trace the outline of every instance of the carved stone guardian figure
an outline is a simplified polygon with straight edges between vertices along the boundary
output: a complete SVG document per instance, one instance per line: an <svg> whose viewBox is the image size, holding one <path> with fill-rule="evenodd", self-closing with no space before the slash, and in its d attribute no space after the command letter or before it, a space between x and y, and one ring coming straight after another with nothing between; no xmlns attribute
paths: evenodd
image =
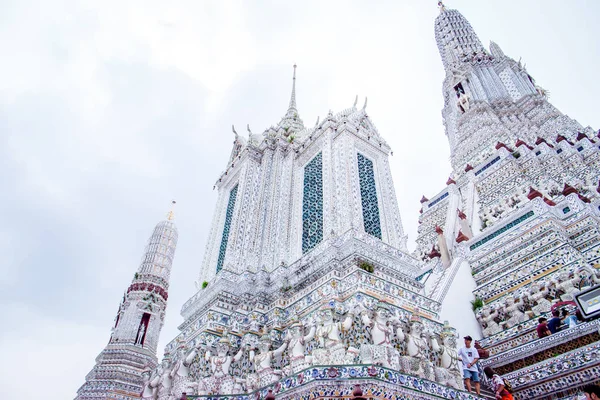
<svg viewBox="0 0 600 400"><path fill-rule="evenodd" d="M170 375L171 370L170 368L170 364L169 360L165 359L159 368L159 372L160 376L159 375L158 394L158 400L171 400L172 379Z"/></svg>
<svg viewBox="0 0 600 400"><path fill-rule="evenodd" d="M271 351L270 348L272 343L270 336L265 332L260 339L258 346L259 353L255 353L253 349L250 352L250 359L254 364L256 374L249 374L246 381L247 388L249 392L269 385L279 380L282 376L282 371L273 369L271 366L273 358L281 355L284 351L288 343L284 342L278 349Z"/></svg>
<svg viewBox="0 0 600 400"><path fill-rule="evenodd" d="M156 400L157 398L158 386L160 377L160 373L158 373L160 366L155 370L153 371L147 368L142 372L143 383L143 387L141 395L141 398L145 400Z"/></svg>
<svg viewBox="0 0 600 400"><path fill-rule="evenodd" d="M360 351L361 363L380 365L387 368L398 370L400 367L400 356L397 350L393 347L392 342L394 335L394 327L399 321L392 316L388 305L383 302L379 302L376 308L375 315L372 320L368 315L367 310L362 310L361 317L364 326L370 327L371 331L372 344L362 345Z"/></svg>
<svg viewBox="0 0 600 400"><path fill-rule="evenodd" d="M524 312L520 308L520 304L516 304L514 297L509 295L506 300L505 306L505 310L508 315L508 319L506 321L506 328L510 328L526 320L526 316Z"/></svg>
<svg viewBox="0 0 600 400"><path fill-rule="evenodd" d="M309 323L310 329L306 337L304 334L304 326L298 321L294 321L290 326L286 339L288 343L288 352L290 361L289 374L296 373L310 366L312 362L312 356L306 356L305 354L306 344L314 338L316 331L316 327L312 319Z"/></svg>
<svg viewBox="0 0 600 400"><path fill-rule="evenodd" d="M189 377L189 368L197 353L197 347L186 353L185 343L181 342L179 347L177 358L171 371L172 385L172 394L175 399L179 399L183 393L191 394L192 390L191 388L198 385L194 382L190 382Z"/></svg>
<svg viewBox="0 0 600 400"><path fill-rule="evenodd" d="M348 360L345 348L340 335L342 331L348 331L352 325L354 316L352 311L348 312L342 323L334 321L334 310L331 305L325 304L320 310L318 314L319 322L316 331L316 335L319 343L319 347L313 351L313 365L317 365L346 364ZM354 359L354 355L350 352L352 355L348 357Z"/></svg>
<svg viewBox="0 0 600 400"><path fill-rule="evenodd" d="M407 373L428 379L432 377L432 366L427 354L429 350L427 340L423 339L424 327L417 309L410 318L410 332L405 336L406 344L406 356L401 357L402 369Z"/></svg>
<svg viewBox="0 0 600 400"><path fill-rule="evenodd" d="M217 354L212 356L210 350L206 351L205 356L206 361L210 363L211 376L205 378L201 378L198 384L198 395L219 394L239 394L242 388L235 384L234 378L230 375L230 366L233 361L239 361L243 354L244 347L242 346L236 355L232 357L228 354L231 348L231 344L227 336L227 332L225 331L216 346Z"/></svg>
<svg viewBox="0 0 600 400"><path fill-rule="evenodd" d="M449 326L448 321L445 321L443 330L441 334L442 345L439 344L438 340L435 336L431 335L431 349L439 355L438 359L439 364L434 369L436 381L441 384L453 387L457 389L463 390L462 368L458 358L458 353L456 349L456 337L451 327Z"/></svg>

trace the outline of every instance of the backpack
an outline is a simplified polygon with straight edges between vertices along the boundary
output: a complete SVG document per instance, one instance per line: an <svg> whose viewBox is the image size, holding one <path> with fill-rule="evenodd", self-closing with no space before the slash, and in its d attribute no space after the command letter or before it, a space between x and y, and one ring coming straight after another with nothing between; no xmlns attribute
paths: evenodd
<svg viewBox="0 0 600 400"><path fill-rule="evenodd" d="M489 354L490 355L488 350L484 348L476 341L474 345L474 346L477 350L480 359L485 359L489 358Z"/></svg>
<svg viewBox="0 0 600 400"><path fill-rule="evenodd" d="M513 388L509 381L507 379L503 378L502 378L504 386L504 389L510 394L514 393L513 392Z"/></svg>

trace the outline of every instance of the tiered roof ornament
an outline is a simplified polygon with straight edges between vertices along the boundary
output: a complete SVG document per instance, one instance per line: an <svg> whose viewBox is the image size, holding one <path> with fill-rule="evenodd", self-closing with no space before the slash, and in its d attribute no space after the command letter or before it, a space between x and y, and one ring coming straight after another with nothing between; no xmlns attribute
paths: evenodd
<svg viewBox="0 0 600 400"><path fill-rule="evenodd" d="M279 123L279 126L286 130L290 130L294 132L298 132L304 129L303 122L298 113L296 102L295 86L296 78L296 64L294 64L293 83L291 96L289 106L287 111L285 115Z"/></svg>

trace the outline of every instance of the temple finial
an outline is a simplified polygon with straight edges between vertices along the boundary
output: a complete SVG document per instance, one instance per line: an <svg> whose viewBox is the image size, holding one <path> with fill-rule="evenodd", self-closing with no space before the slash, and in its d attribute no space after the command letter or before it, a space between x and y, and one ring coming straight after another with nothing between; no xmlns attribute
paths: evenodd
<svg viewBox="0 0 600 400"><path fill-rule="evenodd" d="M291 97L289 105L289 106L290 111L292 109L296 110L296 101L295 90L296 74L296 70L297 66L295 63L293 66L294 69L293 74L293 83Z"/></svg>
<svg viewBox="0 0 600 400"><path fill-rule="evenodd" d="M175 200L172 200L171 205L171 209L167 214L167 218L170 222L171 221L174 219L174 209L176 202Z"/></svg>
<svg viewBox="0 0 600 400"><path fill-rule="evenodd" d="M440 12L444 11L445 9L445 5L444 5L442 0L439 0L438 2L438 6L440 10Z"/></svg>
<svg viewBox="0 0 600 400"><path fill-rule="evenodd" d="M301 131L304 127L303 123L298 114L296 103L295 82L296 84L296 70L297 66L295 63L294 66L292 91L288 109L285 115L282 119L279 125L284 128L291 129L296 132Z"/></svg>

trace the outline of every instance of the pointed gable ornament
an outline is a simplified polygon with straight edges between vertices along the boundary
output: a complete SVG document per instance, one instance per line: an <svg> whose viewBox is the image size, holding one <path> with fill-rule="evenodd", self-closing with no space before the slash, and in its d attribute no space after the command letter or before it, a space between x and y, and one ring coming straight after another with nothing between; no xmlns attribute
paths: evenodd
<svg viewBox="0 0 600 400"><path fill-rule="evenodd" d="M456 180L455 182L451 177L449 177L446 183L446 185L456 184Z"/></svg>
<svg viewBox="0 0 600 400"><path fill-rule="evenodd" d="M465 172L466 172L470 171L474 169L470 164L467 164L465 168Z"/></svg>
<svg viewBox="0 0 600 400"><path fill-rule="evenodd" d="M527 144L527 143L520 139L517 139L515 145L517 148L524 145L525 146L530 150L533 150L533 147Z"/></svg>
<svg viewBox="0 0 600 400"><path fill-rule="evenodd" d="M559 134L556 139L556 143L561 143L559 142L565 141L571 145L573 145L573 143L567 139L567 138L562 135Z"/></svg>
<svg viewBox="0 0 600 400"><path fill-rule="evenodd" d="M547 145L552 148L554 148L554 146L550 144L544 139L540 137L538 137L535 143L536 145L540 145L541 143L545 143Z"/></svg>
<svg viewBox="0 0 600 400"><path fill-rule="evenodd" d="M467 217L466 214L459 209L457 209L458 217L462 220L466 220Z"/></svg>
<svg viewBox="0 0 600 400"><path fill-rule="evenodd" d="M533 200L535 198L542 198L544 197L541 192L538 191L532 187L530 187L530 190L527 196L527 197L529 200Z"/></svg>
<svg viewBox="0 0 600 400"><path fill-rule="evenodd" d="M500 148L504 148L510 152L513 152L513 150L508 147L508 146L501 142L497 142L496 146L495 147L498 151Z"/></svg>
<svg viewBox="0 0 600 400"><path fill-rule="evenodd" d="M431 259L435 258L439 258L441 257L441 253L435 249L435 245L433 245L432 248L431 252L428 255L429 258Z"/></svg>
<svg viewBox="0 0 600 400"><path fill-rule="evenodd" d="M562 193L565 196L567 196L574 193L577 194L579 194L577 189L565 183Z"/></svg>
<svg viewBox="0 0 600 400"><path fill-rule="evenodd" d="M468 241L469 239L466 235L459 230L456 240L457 243L462 243L460 242Z"/></svg>
<svg viewBox="0 0 600 400"><path fill-rule="evenodd" d="M421 200L420 201L421 205L422 204L426 202L430 200L428 199L423 195Z"/></svg>

